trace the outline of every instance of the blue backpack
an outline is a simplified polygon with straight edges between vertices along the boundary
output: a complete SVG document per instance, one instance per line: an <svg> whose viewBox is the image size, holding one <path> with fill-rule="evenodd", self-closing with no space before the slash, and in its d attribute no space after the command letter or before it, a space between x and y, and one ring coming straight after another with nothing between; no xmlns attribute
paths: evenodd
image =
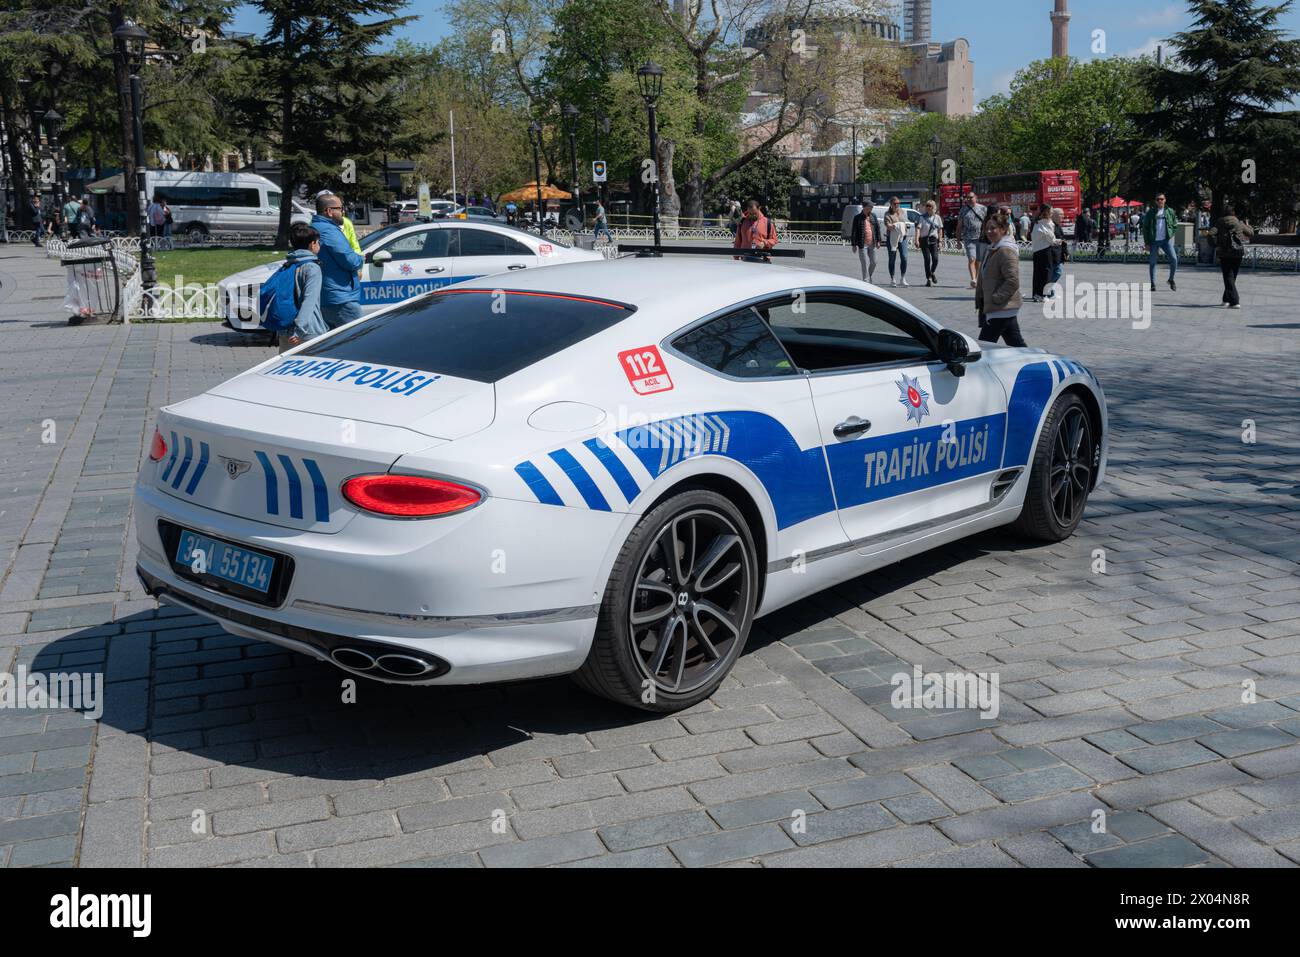
<svg viewBox="0 0 1300 957"><path fill-rule="evenodd" d="M302 295L298 280L299 268L304 262L315 262L313 258L284 264L261 285L259 297L260 326L272 332L282 332L293 329L297 317Z"/></svg>

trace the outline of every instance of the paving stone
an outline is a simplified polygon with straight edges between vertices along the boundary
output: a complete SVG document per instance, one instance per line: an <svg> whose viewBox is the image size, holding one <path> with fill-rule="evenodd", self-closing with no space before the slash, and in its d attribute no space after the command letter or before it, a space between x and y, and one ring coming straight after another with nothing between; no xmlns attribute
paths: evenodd
<svg viewBox="0 0 1300 957"><path fill-rule="evenodd" d="M861 777L811 788L811 793L825 806L832 809L853 805L876 802L918 791L918 786L914 781L899 773Z"/></svg>
<svg viewBox="0 0 1300 957"><path fill-rule="evenodd" d="M755 858L795 845L779 826L771 824L760 824L737 830L728 830L709 835L699 836L671 843L668 849L687 867L709 866L727 862Z"/></svg>
<svg viewBox="0 0 1300 957"><path fill-rule="evenodd" d="M1088 866L1047 833L1041 832L1012 837L999 842L999 848L1027 867L1040 868L1080 868Z"/></svg>
<svg viewBox="0 0 1300 957"><path fill-rule="evenodd" d="M1197 765L1215 760L1219 757L1212 751L1193 741L1181 741L1176 743L1145 748L1116 755L1119 760L1143 774L1149 774Z"/></svg>
<svg viewBox="0 0 1300 957"><path fill-rule="evenodd" d="M799 809L810 815L821 810L822 805L805 790L795 790L721 804L708 808L708 813L721 828L732 830L747 827L754 824L792 819Z"/></svg>
<svg viewBox="0 0 1300 957"><path fill-rule="evenodd" d="M1085 856L1085 860L1094 867L1126 868L1185 867L1208 862L1211 858L1206 852L1181 835L1172 834L1163 837L1099 851Z"/></svg>
<svg viewBox="0 0 1300 957"><path fill-rule="evenodd" d="M605 853L605 849L593 831L492 846L479 851L485 867L530 867L545 866L594 857Z"/></svg>
<svg viewBox="0 0 1300 957"><path fill-rule="evenodd" d="M989 779L980 783L1000 800L1009 803L1035 800L1051 794L1090 786L1093 782L1086 776L1074 769L1064 765L1048 767Z"/></svg>
<svg viewBox="0 0 1300 957"><path fill-rule="evenodd" d="M611 851L627 851L675 841L717 831L717 827L704 811L685 811L602 828L598 832L600 838Z"/></svg>
<svg viewBox="0 0 1300 957"><path fill-rule="evenodd" d="M1202 717L1191 717L1139 724L1126 729L1128 733L1138 737L1149 744L1160 745L1197 737L1223 730L1224 726Z"/></svg>
<svg viewBox="0 0 1300 957"><path fill-rule="evenodd" d="M1291 745L1296 739L1282 730L1265 726L1222 732L1206 735L1196 739L1199 743L1225 757L1234 758L1243 755Z"/></svg>
<svg viewBox="0 0 1300 957"><path fill-rule="evenodd" d="M877 804L864 804L809 814L798 820L785 820L781 825L789 836L800 846L807 846L864 834L896 826L899 821L898 817Z"/></svg>
<svg viewBox="0 0 1300 957"><path fill-rule="evenodd" d="M874 833L783 853L777 853L762 859L765 867L873 867L925 856L952 847L951 843L930 825L917 825L892 828Z"/></svg>

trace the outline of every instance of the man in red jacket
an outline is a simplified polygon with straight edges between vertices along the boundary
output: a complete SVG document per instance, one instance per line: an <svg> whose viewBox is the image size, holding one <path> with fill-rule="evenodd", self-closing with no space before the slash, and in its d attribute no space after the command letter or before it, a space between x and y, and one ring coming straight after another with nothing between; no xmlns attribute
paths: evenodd
<svg viewBox="0 0 1300 957"><path fill-rule="evenodd" d="M733 248L740 250L769 250L777 244L776 232L769 218L763 215L757 200L751 199L744 204L743 217L739 223L733 243Z"/></svg>

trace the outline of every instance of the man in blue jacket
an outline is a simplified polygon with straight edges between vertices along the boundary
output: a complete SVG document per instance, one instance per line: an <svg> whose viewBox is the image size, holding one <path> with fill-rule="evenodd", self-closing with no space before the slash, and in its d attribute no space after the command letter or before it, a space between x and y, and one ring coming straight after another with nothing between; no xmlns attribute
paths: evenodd
<svg viewBox="0 0 1300 957"><path fill-rule="evenodd" d="M352 249L342 230L343 201L333 193L324 193L316 197L316 211L311 224L320 234L319 262L322 276L320 300L321 313L326 325L332 330L361 316L361 290L358 273L364 262L363 257Z"/></svg>

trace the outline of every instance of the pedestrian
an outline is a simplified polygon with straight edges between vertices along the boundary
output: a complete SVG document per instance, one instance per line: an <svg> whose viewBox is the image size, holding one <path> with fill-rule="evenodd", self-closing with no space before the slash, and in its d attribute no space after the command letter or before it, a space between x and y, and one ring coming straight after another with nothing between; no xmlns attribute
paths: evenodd
<svg viewBox="0 0 1300 957"><path fill-rule="evenodd" d="M1075 223L1075 237L1076 243L1086 243L1090 241L1092 224L1091 218L1087 210L1085 209L1080 211Z"/></svg>
<svg viewBox="0 0 1300 957"><path fill-rule="evenodd" d="M979 247L985 220L988 214L987 208L979 204L975 193L971 191L967 195L959 216L959 236L967 258L970 283L970 288L975 289L977 284Z"/></svg>
<svg viewBox="0 0 1300 957"><path fill-rule="evenodd" d="M507 224L512 226L516 224L518 207L514 201L508 201L505 205L505 212Z"/></svg>
<svg viewBox="0 0 1300 957"><path fill-rule="evenodd" d="M1049 285L1055 286L1061 279L1064 269L1064 264L1069 258L1069 245L1066 239L1063 228L1063 209L1054 207L1051 211L1051 217L1055 237L1058 241L1054 248L1054 260Z"/></svg>
<svg viewBox="0 0 1300 957"><path fill-rule="evenodd" d="M330 192L316 196L316 212L310 223L319 233L319 251L318 256L322 277L320 298L322 316L327 327L334 329L361 316L361 290L358 273L364 262L362 255L351 247L342 229L343 203L339 197Z"/></svg>
<svg viewBox="0 0 1300 957"><path fill-rule="evenodd" d="M165 221L165 215L162 204L156 194L147 209L147 219L150 237L157 239L161 238Z"/></svg>
<svg viewBox="0 0 1300 957"><path fill-rule="evenodd" d="M907 262L907 250L909 245L908 230L909 221L898 197L894 196L889 201L888 210L885 215L883 225L887 247L889 271L891 280L891 286L897 287L900 283L895 280L896 263L899 270L899 278L903 287L910 286L906 280Z"/></svg>
<svg viewBox="0 0 1300 957"><path fill-rule="evenodd" d="M853 218L850 229L850 242L860 264L862 281L872 283L876 266L876 234L871 207L862 202L860 210Z"/></svg>
<svg viewBox="0 0 1300 957"><path fill-rule="evenodd" d="M917 226L918 235L926 274L926 287L937 286L937 269L942 239L944 235L942 221L936 212L936 203L932 200L925 203L923 216Z"/></svg>
<svg viewBox="0 0 1300 957"><path fill-rule="evenodd" d="M1178 257L1174 242L1175 229L1177 224L1176 214L1169 208L1164 194L1159 194L1156 198L1156 207L1149 210L1141 222L1142 233L1149 249L1149 271L1151 291L1156 291L1155 275L1158 261L1158 254L1163 248L1169 263L1168 284L1171 290L1177 292L1177 287L1175 279L1178 266Z"/></svg>
<svg viewBox="0 0 1300 957"><path fill-rule="evenodd" d="M354 253L361 254L361 249L352 219L345 215L341 215L340 220L338 224ZM341 212L345 209L342 197L326 189L318 192L316 196L318 208L321 197L326 196L335 196L339 202L339 208Z"/></svg>
<svg viewBox="0 0 1300 957"><path fill-rule="evenodd" d="M92 238L96 231L96 219L88 200L84 197L80 203L77 219L77 232L83 238Z"/></svg>
<svg viewBox="0 0 1300 957"><path fill-rule="evenodd" d="M166 240L168 248L171 248L171 240L174 223L174 219L172 211L165 199L162 202L164 216L163 233L164 240Z"/></svg>
<svg viewBox="0 0 1300 957"><path fill-rule="evenodd" d="M593 237L594 241L599 241L602 234L612 243L614 241L614 237L608 225L606 211L602 202L598 199L596 203L594 224L593 229Z"/></svg>
<svg viewBox="0 0 1300 957"><path fill-rule="evenodd" d="M70 196L64 204L62 208L62 217L64 226L70 240L75 239L77 235L76 228L76 223L80 205L78 200L74 197Z"/></svg>
<svg viewBox="0 0 1300 957"><path fill-rule="evenodd" d="M290 244L292 249L281 268L297 270L293 276L295 316L292 327L281 337L280 352L285 352L328 331L321 312L322 271L319 264L320 236L318 229L303 223L293 223L290 228Z"/></svg>
<svg viewBox="0 0 1300 957"><path fill-rule="evenodd" d="M1031 239L1032 221L1028 209L1025 209L1016 221L1018 226L1017 240L1020 242L1027 242Z"/></svg>
<svg viewBox="0 0 1300 957"><path fill-rule="evenodd" d="M990 215L989 237L993 244L980 266L975 297L977 306L984 318L978 338L982 341L996 343L1000 338L1009 346L1026 346L1018 324L1018 312L1022 305L1020 289L1019 247L1010 236L1010 219L1004 212L998 211Z"/></svg>
<svg viewBox="0 0 1300 957"><path fill-rule="evenodd" d="M738 250L748 250L753 253L772 248L777 242L775 231L770 219L763 214L758 200L750 199L745 202L732 247Z"/></svg>
<svg viewBox="0 0 1300 957"><path fill-rule="evenodd" d="M1054 225L1052 221L1052 208L1044 203L1039 209L1032 229L1031 240L1033 255L1033 287L1030 301L1039 302L1045 297L1046 289L1055 263L1056 247L1060 241L1056 237Z"/></svg>
<svg viewBox="0 0 1300 957"><path fill-rule="evenodd" d="M29 210L33 226L33 245L38 247L42 245L43 234L45 229L45 212L42 206L40 194L34 194L29 202Z"/></svg>
<svg viewBox="0 0 1300 957"><path fill-rule="evenodd" d="M1248 223L1238 219L1233 205L1225 205L1223 215L1209 233L1215 238L1224 284L1222 303L1225 308L1240 309L1240 299L1236 283L1247 242L1254 236L1254 230Z"/></svg>

